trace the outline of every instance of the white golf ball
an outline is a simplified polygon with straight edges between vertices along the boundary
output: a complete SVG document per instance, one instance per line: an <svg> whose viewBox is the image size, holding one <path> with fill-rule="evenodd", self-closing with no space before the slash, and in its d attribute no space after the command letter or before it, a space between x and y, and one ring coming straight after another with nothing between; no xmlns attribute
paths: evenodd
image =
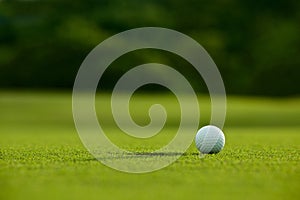
<svg viewBox="0 0 300 200"><path fill-rule="evenodd" d="M197 133L195 139L196 146L199 151L203 154L212 154L219 153L223 148L225 144L225 138L224 134L221 129L220 129L217 127L212 125L208 125L201 128Z"/></svg>

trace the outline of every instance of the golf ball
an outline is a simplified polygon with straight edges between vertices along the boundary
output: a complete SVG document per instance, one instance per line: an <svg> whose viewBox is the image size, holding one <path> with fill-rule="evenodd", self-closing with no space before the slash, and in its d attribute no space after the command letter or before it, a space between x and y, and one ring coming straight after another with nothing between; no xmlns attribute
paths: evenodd
<svg viewBox="0 0 300 200"><path fill-rule="evenodd" d="M225 144L225 138L224 134L221 129L220 129L217 127L212 125L208 125L201 128L197 133L195 139L196 146L199 151L203 154L212 154L219 153L223 148Z"/></svg>

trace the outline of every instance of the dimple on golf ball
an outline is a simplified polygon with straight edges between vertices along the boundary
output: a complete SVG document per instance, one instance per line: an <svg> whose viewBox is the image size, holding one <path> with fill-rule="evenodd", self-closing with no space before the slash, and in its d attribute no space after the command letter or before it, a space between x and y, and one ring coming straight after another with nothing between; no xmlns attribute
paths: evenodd
<svg viewBox="0 0 300 200"><path fill-rule="evenodd" d="M208 125L201 128L197 133L195 139L196 146L200 153L205 154L215 154L220 152L223 148L225 144L225 138L224 134L221 129L220 129L217 127L212 125Z"/></svg>

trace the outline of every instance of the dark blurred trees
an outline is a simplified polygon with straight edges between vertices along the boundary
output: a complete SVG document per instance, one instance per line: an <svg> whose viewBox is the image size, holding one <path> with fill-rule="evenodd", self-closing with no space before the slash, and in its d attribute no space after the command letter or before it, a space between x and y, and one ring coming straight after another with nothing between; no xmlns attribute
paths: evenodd
<svg viewBox="0 0 300 200"><path fill-rule="evenodd" d="M173 0L133 0L129 1L119 0L53 1L5 2L0 2L0 88L71 88L78 69L82 61L92 48L108 37L121 31L137 27L152 26L166 27L180 31L192 37L205 47L220 69L224 80L227 92L235 94L284 95L300 95L300 89L300 11L300 1L292 0L288 1L280 0L275 1L267 0L258 1L246 0L241 1L235 0L206 1L194 0L189 1ZM197 90L205 91L205 87L196 85L200 76L195 76L192 67L183 60L165 52L141 50L121 58L112 65L103 78L105 82L104 88L110 89L115 83L109 79L113 74L119 76L131 67L148 62L160 62L174 67L179 70L183 66L189 69L184 72Z"/></svg>

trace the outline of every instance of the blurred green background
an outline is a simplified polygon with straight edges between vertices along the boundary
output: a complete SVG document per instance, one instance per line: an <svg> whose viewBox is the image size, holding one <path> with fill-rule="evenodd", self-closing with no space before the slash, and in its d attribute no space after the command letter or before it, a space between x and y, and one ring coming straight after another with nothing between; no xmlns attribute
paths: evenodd
<svg viewBox="0 0 300 200"><path fill-rule="evenodd" d="M132 0L128 1L118 0L98 0L75 1L40 0L36 1L1 1L0 6L0 87L6 89L17 88L46 89L71 89L79 66L90 50L102 41L114 34L133 28L149 26L165 27L179 31L195 39L207 50L218 66L224 80L227 92L231 94L263 95L282 96L300 94L300 58L300 3L296 0L265 0L259 1L245 0L241 1L235 0L206 1L200 0L183 1L179 0ZM196 90L200 92L206 92L205 86L198 84L200 76L195 76L189 64L172 54L155 50L139 50L117 60L103 78L104 82L104 88L108 90L112 88L115 82L109 79L113 74L116 78L129 68L141 63L154 62L163 63L178 69L183 69Z"/></svg>

